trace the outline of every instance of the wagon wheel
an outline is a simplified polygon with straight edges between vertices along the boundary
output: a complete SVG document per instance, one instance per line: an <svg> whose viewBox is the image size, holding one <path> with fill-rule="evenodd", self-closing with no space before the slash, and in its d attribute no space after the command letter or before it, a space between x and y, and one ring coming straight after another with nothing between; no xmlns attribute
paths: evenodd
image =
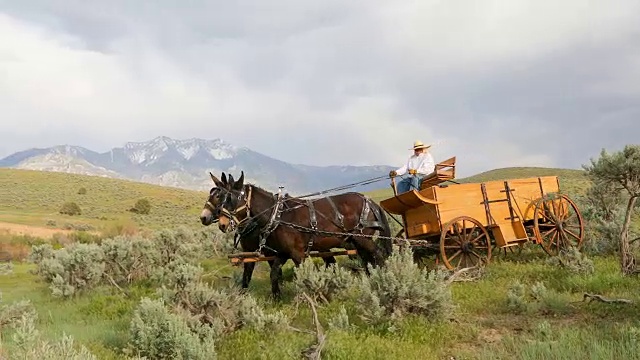
<svg viewBox="0 0 640 360"><path fill-rule="evenodd" d="M534 233L537 241L548 255L555 256L562 250L572 246L577 248L581 247L584 237L584 226L582 217L576 205L570 198L565 195L561 195L557 197L538 200L536 207L534 219Z"/></svg>
<svg viewBox="0 0 640 360"><path fill-rule="evenodd" d="M471 267L476 266L482 263L488 263L491 256L491 241L488 233L486 229L479 221L467 216L461 216L453 219L444 225L440 239L440 255L445 266L449 269ZM473 226L467 230L466 226Z"/></svg>

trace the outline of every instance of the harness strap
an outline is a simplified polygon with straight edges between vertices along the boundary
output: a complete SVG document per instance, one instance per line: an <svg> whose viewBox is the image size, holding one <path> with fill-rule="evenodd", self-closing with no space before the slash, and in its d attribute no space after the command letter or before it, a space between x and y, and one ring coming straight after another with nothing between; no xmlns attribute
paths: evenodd
<svg viewBox="0 0 640 360"><path fill-rule="evenodd" d="M379 221L367 221L369 214L372 210L369 198L363 196L363 200L364 202L363 207L357 227L361 233L364 228L369 227L380 227L381 225ZM382 218L381 217L378 211L374 208L374 216L378 219Z"/></svg>
<svg viewBox="0 0 640 360"><path fill-rule="evenodd" d="M344 229L344 216L338 211L337 207L332 199L331 195L325 198L328 201L335 213L336 220L340 225L341 228Z"/></svg>
<svg viewBox="0 0 640 360"><path fill-rule="evenodd" d="M309 209L310 221L310 226L313 231L317 231L317 221L316 212L315 208L313 204L314 200L306 199L306 203ZM309 239L309 241L307 245L307 254L308 254L313 245L314 241L314 237L312 233Z"/></svg>
<svg viewBox="0 0 640 360"><path fill-rule="evenodd" d="M260 234L259 245L258 253L266 246L266 240L269 235L277 228L280 222L280 217L281 217L283 202L282 189L280 186L280 190L276 196L276 204L273 208L273 211L267 224ZM268 248L273 251L276 252L273 248Z"/></svg>

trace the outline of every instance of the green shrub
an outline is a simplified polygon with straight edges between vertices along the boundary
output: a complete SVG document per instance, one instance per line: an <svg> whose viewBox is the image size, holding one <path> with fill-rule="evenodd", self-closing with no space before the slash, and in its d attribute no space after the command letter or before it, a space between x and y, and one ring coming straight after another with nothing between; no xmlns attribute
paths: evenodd
<svg viewBox="0 0 640 360"><path fill-rule="evenodd" d="M109 276L115 282L120 285L127 284L135 281L149 278L153 273L155 264L157 264L159 255L152 241L137 235L135 236L119 236L109 239L104 240L101 245L104 256L105 266L105 274Z"/></svg>
<svg viewBox="0 0 640 360"><path fill-rule="evenodd" d="M546 262L549 264L562 267L573 273L580 274L593 274L595 270L593 261L574 247L571 247L566 249L561 250L557 256L548 258Z"/></svg>
<svg viewBox="0 0 640 360"><path fill-rule="evenodd" d="M173 263L168 266L160 293L165 303L170 305L181 313L188 317L198 319L202 323L208 325L213 333L218 337L234 331L239 328L244 326L256 328L260 330L268 327L275 330L285 328L289 324L287 317L281 312L270 314L265 313L262 307L249 295L243 294L238 287L232 285L228 288L220 287L213 287L202 280L203 269L196 265L181 263Z"/></svg>
<svg viewBox="0 0 640 360"><path fill-rule="evenodd" d="M13 270L14 268L13 263L9 261L10 262L0 262L0 275L9 275L13 274Z"/></svg>
<svg viewBox="0 0 640 360"><path fill-rule="evenodd" d="M295 278L294 283L296 290L298 294L305 293L315 301L319 300L325 303L329 303L333 297L338 296L345 295L355 282L354 276L347 270L335 264L331 264L328 268L323 264L319 266L310 258L300 264L300 266L294 269Z"/></svg>
<svg viewBox="0 0 640 360"><path fill-rule="evenodd" d="M0 329L11 327L13 327L18 323L21 318L25 316L32 317L36 317L37 313L30 300L23 300L0 307Z"/></svg>
<svg viewBox="0 0 640 360"><path fill-rule="evenodd" d="M151 359L216 359L215 340L206 326L189 324L188 320L181 316L170 312L161 300L152 300L148 298L143 298L135 312L130 325L130 335L129 352Z"/></svg>
<svg viewBox="0 0 640 360"><path fill-rule="evenodd" d="M374 268L369 264L370 277L365 276L361 278L360 289L361 293L357 300L359 307L364 319L372 323L391 321L399 319L408 314L420 314L434 320L445 319L451 316L454 309L451 291L444 272L421 269L413 260L413 251L408 247L399 248L395 245L393 251L383 267Z"/></svg>
<svg viewBox="0 0 640 360"><path fill-rule="evenodd" d="M138 199L134 206L129 211L140 214L149 214L151 210L151 205L148 199Z"/></svg>
<svg viewBox="0 0 640 360"><path fill-rule="evenodd" d="M76 215L81 215L81 210L78 204L74 202L65 202L59 211L62 214L73 216Z"/></svg>
<svg viewBox="0 0 640 360"><path fill-rule="evenodd" d="M50 285L53 295L59 297L70 297L75 295L79 292L92 288L101 282L105 266L104 259L104 254L101 247L95 244L85 244L77 243L50 253L45 247L39 255L51 255L40 260L38 264L38 272Z"/></svg>
<svg viewBox="0 0 640 360"><path fill-rule="evenodd" d="M512 312L518 314L528 313L529 314L558 314L567 313L570 309L568 300L561 294L552 289L548 289L543 282L538 281L528 288L518 280L515 280L509 288L507 295L507 309Z"/></svg>
<svg viewBox="0 0 640 360"><path fill-rule="evenodd" d="M35 326L36 316L31 316L24 315L15 324L16 331L13 336L14 350L11 354L11 358L20 359L36 359L59 360L97 360L97 357L93 354L85 347L76 345L74 339L70 336L64 334L60 340L52 343L42 337Z"/></svg>

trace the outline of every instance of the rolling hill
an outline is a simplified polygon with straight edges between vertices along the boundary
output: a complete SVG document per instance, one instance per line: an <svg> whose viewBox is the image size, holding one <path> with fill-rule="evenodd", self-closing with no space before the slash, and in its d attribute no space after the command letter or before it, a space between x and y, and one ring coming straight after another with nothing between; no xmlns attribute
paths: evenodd
<svg viewBox="0 0 640 360"><path fill-rule="evenodd" d="M66 224L87 225L99 230L117 224L128 224L143 228L153 228L172 227L178 225L196 226L200 225L198 216L206 199L206 192L167 187L119 179L54 172L8 169L0 169L0 221L38 226L45 226L54 222L59 226ZM153 206L149 215L136 214L129 211L138 199L147 198ZM59 210L65 202L77 202L83 213L77 216L59 215ZM82 195L78 193L81 188L86 188L86 194Z"/></svg>
<svg viewBox="0 0 640 360"><path fill-rule="evenodd" d="M194 227L200 227L198 216L206 199L207 192L155 185L127 180L67 173L11 169L0 169L0 221L12 223L40 226L46 226L54 223L58 226L69 225L79 226L88 225L97 230L104 229L115 224L127 224L141 228L155 229L183 225ZM571 194L583 191L588 183L581 171L575 170L540 168L507 168L493 170L456 181L463 183L524 177L554 175L560 176L562 187ZM150 215L142 215L127 211L141 198L149 199L152 209ZM58 213L63 204L71 201L77 203L83 212L77 216L62 215ZM390 187L365 193L378 201L393 195ZM78 194L80 188L86 188L86 195ZM386 186L383 182L377 186ZM361 191L358 187L353 191Z"/></svg>

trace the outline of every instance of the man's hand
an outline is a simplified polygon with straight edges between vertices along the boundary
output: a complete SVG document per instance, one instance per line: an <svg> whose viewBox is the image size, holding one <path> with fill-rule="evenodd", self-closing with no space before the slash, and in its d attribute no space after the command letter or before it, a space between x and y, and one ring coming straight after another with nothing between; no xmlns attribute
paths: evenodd
<svg viewBox="0 0 640 360"><path fill-rule="evenodd" d="M413 175L417 174L417 170L415 169L410 169L408 170L409 174Z"/></svg>
<svg viewBox="0 0 640 360"><path fill-rule="evenodd" d="M397 174L395 170L391 170L393 171L390 171L389 176L390 177L395 177Z"/></svg>

